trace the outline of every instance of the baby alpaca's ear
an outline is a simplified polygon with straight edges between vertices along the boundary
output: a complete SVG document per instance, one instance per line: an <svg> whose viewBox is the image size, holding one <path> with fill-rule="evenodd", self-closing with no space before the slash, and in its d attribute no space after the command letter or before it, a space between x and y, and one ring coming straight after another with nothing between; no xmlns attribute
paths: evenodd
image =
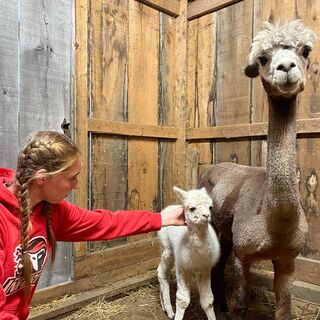
<svg viewBox="0 0 320 320"><path fill-rule="evenodd" d="M173 190L182 201L184 199L187 192L175 186L174 185Z"/></svg>
<svg viewBox="0 0 320 320"><path fill-rule="evenodd" d="M208 194L205 187L203 187L199 190L206 194Z"/></svg>
<svg viewBox="0 0 320 320"><path fill-rule="evenodd" d="M254 78L258 76L259 74L259 65L258 63L254 63L252 64L248 64L245 69L245 72L246 76L251 77L249 78Z"/></svg>

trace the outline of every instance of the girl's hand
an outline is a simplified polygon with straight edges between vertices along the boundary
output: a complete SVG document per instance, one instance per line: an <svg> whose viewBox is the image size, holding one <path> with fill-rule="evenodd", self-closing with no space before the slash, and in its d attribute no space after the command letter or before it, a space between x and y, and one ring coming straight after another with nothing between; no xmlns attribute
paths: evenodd
<svg viewBox="0 0 320 320"><path fill-rule="evenodd" d="M185 218L184 213L183 206L179 205L180 206L174 206L170 211L166 210L165 212L161 212L162 222L162 227L171 225L182 226L180 225L185 225Z"/></svg>

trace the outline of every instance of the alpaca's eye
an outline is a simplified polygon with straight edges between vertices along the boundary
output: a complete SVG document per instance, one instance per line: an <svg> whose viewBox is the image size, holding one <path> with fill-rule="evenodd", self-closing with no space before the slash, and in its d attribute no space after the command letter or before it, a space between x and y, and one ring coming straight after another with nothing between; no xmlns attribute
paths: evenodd
<svg viewBox="0 0 320 320"><path fill-rule="evenodd" d="M213 206L212 205L210 206L209 207L210 212L212 209L213 211Z"/></svg>
<svg viewBox="0 0 320 320"><path fill-rule="evenodd" d="M260 63L262 66L266 65L267 61L268 63L268 58L264 56L262 56L258 58L260 62Z"/></svg>
<svg viewBox="0 0 320 320"><path fill-rule="evenodd" d="M190 207L189 210L191 212L193 212L197 209L194 207Z"/></svg>
<svg viewBox="0 0 320 320"><path fill-rule="evenodd" d="M307 46L306 45L303 49L303 50L302 54L304 58L308 58L309 54L311 50L311 48Z"/></svg>

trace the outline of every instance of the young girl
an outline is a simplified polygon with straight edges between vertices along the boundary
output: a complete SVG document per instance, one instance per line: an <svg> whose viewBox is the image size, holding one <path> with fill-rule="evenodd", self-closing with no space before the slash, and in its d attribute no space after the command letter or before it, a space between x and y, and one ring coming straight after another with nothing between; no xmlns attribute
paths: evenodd
<svg viewBox="0 0 320 320"><path fill-rule="evenodd" d="M50 251L54 261L56 246L56 241L82 241L107 240L125 236L159 230L164 225L184 225L184 218L182 206L164 215L144 210L120 211L112 212L102 209L90 211L63 200L72 190L78 188L78 182L77 178L80 172L80 158L78 148L66 135L51 131L41 131L34 134L27 142L18 155L17 168L15 172L9 169L0 168L0 315L0 319L26 319L29 313L29 305Z"/></svg>

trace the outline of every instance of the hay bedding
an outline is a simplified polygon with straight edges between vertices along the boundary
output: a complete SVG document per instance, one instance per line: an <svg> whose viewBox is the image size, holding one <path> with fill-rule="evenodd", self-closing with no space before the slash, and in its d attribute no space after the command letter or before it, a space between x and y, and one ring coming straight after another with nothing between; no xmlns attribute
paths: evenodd
<svg viewBox="0 0 320 320"><path fill-rule="evenodd" d="M166 320L168 319L162 310L160 306L158 288L157 284L153 285L149 285L126 293L120 297L110 300L106 300L102 298L68 315L62 316L55 319L64 320L73 320L78 319L87 320L96 320L100 319L109 320ZM259 290L254 290L252 294L247 320L270 320L274 319L274 295L265 291ZM305 303L294 301L293 312L293 320L320 320L320 313L318 307ZM185 320L206 320L206 317L199 304L199 298L196 290L193 290L190 306L188 308L185 315ZM60 301L56 301L46 306L39 306L36 308L54 308L54 304ZM64 297L64 299L76 299L75 295ZM174 297L174 292L175 288L173 288L172 297Z"/></svg>

